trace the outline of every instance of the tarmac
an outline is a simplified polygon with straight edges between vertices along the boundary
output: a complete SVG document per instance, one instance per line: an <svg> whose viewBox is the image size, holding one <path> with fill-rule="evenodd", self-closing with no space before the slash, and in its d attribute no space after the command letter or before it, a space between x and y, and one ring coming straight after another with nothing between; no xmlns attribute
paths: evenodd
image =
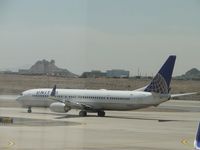
<svg viewBox="0 0 200 150"><path fill-rule="evenodd" d="M193 144L198 123L200 119L200 102L196 101L176 101L172 100L162 104L158 107L132 111L106 111L106 117L97 117L96 114L89 113L88 117L78 117L79 110L72 110L66 114L62 113L53 113L47 108L33 108L31 113L27 113L27 109L19 107L14 101L0 100L0 117L9 117L13 118L13 123L0 123L0 150L6 150L10 149L31 150L40 149L44 150L48 149L53 150L101 150L175 150L189 150L193 149ZM5 105L7 101L9 105Z"/></svg>

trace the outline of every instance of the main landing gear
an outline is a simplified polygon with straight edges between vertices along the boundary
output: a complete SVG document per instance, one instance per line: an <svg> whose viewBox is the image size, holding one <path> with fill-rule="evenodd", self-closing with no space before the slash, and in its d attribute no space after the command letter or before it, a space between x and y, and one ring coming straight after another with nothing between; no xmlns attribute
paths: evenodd
<svg viewBox="0 0 200 150"><path fill-rule="evenodd" d="M83 110L82 109L79 113L80 118L81 117L83 117L87 116L87 112Z"/></svg>
<svg viewBox="0 0 200 150"><path fill-rule="evenodd" d="M30 113L32 112L31 107L28 107L28 108L27 112Z"/></svg>
<svg viewBox="0 0 200 150"><path fill-rule="evenodd" d="M105 116L105 112L103 111L98 111L97 115L100 117L104 117Z"/></svg>
<svg viewBox="0 0 200 150"><path fill-rule="evenodd" d="M83 110L82 109L79 113L79 116L82 117L86 117L87 115L87 111ZM103 111L98 111L97 114L99 117L104 117L105 116L105 112Z"/></svg>

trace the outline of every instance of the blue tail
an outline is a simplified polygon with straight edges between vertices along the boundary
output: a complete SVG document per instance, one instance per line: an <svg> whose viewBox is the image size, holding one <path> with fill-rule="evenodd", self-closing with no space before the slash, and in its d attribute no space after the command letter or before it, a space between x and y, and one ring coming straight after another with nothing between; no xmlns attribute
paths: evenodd
<svg viewBox="0 0 200 150"><path fill-rule="evenodd" d="M152 92L164 94L168 94L170 89L170 85L173 71L175 63L176 57L175 55L171 55L171 57L170 55L164 64L156 75L151 82L144 90L144 91L148 92Z"/></svg>
<svg viewBox="0 0 200 150"><path fill-rule="evenodd" d="M194 144L194 146L196 150L200 150L200 122L197 130L196 137Z"/></svg>

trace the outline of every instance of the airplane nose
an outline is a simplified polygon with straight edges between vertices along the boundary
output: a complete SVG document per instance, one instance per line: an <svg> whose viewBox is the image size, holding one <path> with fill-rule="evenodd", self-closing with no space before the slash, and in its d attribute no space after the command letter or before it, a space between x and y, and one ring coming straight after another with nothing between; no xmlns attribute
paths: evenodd
<svg viewBox="0 0 200 150"><path fill-rule="evenodd" d="M16 101L22 105L23 105L23 97L22 99L23 95L22 93L19 97L17 97Z"/></svg>
<svg viewBox="0 0 200 150"><path fill-rule="evenodd" d="M21 96L20 96L16 98L16 101L19 102L21 101Z"/></svg>

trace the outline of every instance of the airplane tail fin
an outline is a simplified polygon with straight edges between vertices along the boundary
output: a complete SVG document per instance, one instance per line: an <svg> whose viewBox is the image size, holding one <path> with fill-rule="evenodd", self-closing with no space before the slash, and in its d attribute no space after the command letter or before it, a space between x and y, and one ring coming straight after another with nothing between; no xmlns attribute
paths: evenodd
<svg viewBox="0 0 200 150"><path fill-rule="evenodd" d="M176 56L175 55L171 55L171 57L170 55L164 64L156 75L153 79L150 84L145 87L144 91L149 92L153 92L163 94L168 94L170 90L170 85L173 71L176 59Z"/></svg>
<svg viewBox="0 0 200 150"><path fill-rule="evenodd" d="M194 146L196 150L200 150L200 123L199 123L196 135L196 138L194 142Z"/></svg>

